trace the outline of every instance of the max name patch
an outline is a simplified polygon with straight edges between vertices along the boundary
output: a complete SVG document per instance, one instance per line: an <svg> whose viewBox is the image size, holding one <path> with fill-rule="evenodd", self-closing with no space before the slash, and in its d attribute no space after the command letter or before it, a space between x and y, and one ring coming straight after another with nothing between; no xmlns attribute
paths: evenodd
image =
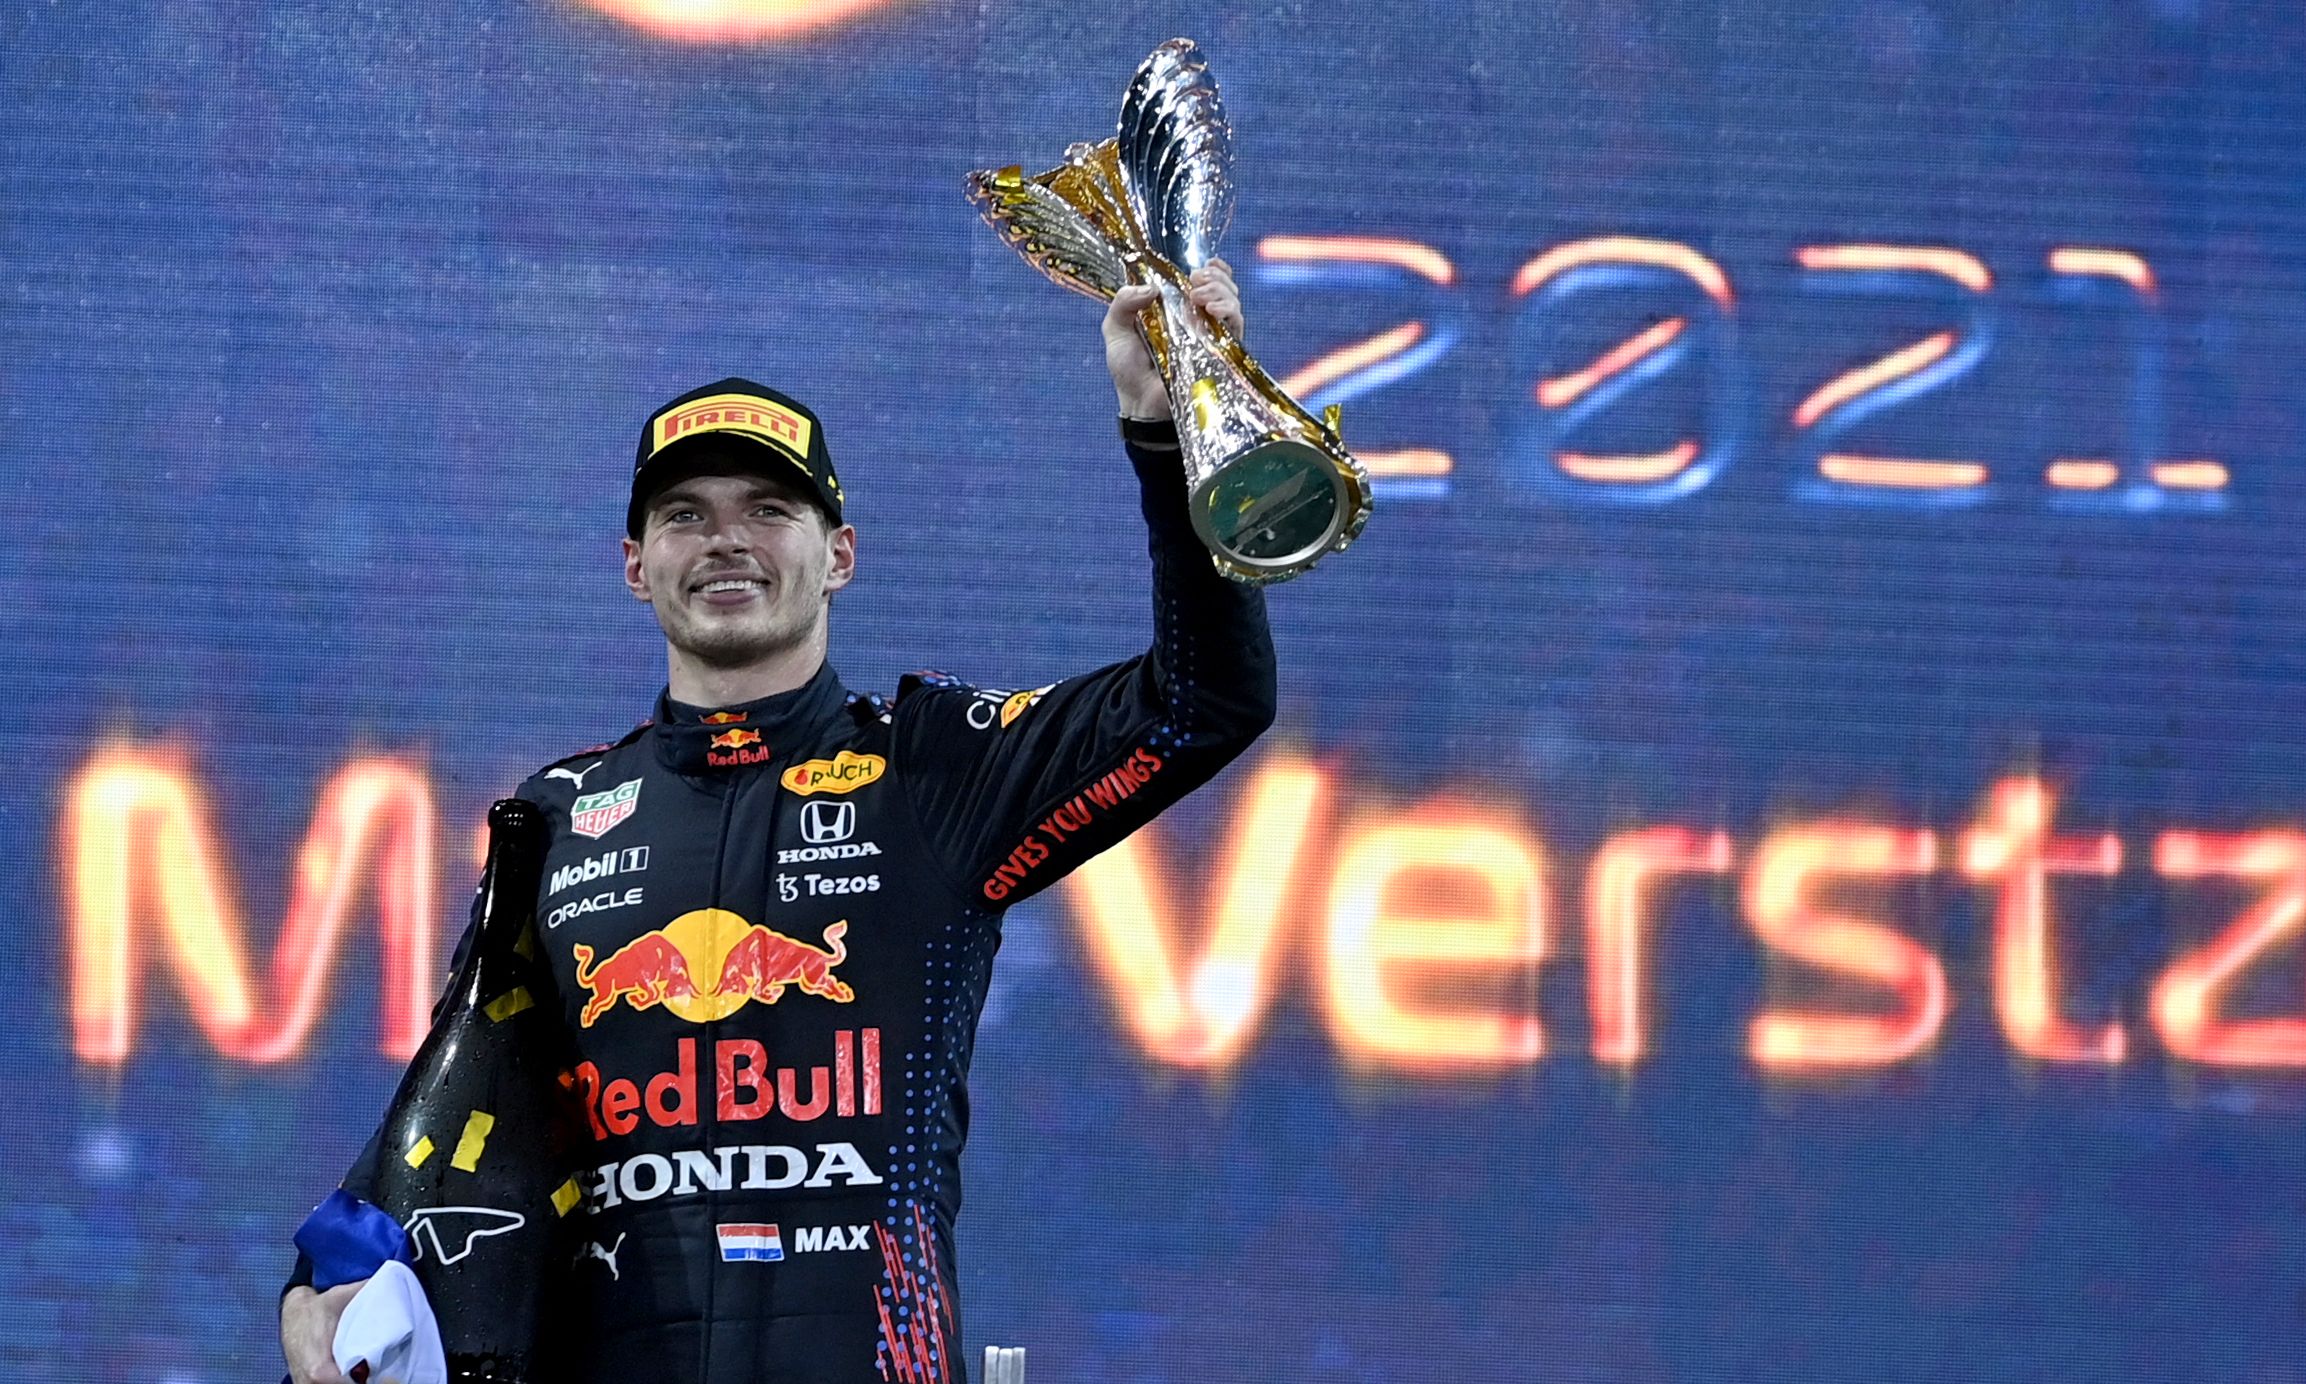
<svg viewBox="0 0 2306 1384"><path fill-rule="evenodd" d="M794 793L805 796L821 793L845 794L878 780L886 771L886 760L883 756L842 751L832 759L813 759L792 766L779 777L782 786Z"/></svg>
<svg viewBox="0 0 2306 1384"><path fill-rule="evenodd" d="M726 1262L758 1261L777 1262L786 1258L785 1238L778 1223L721 1223L715 1227L722 1260ZM795 1227L793 1253L812 1253L830 1251L859 1251L868 1249L870 1227L870 1223L819 1227Z"/></svg>

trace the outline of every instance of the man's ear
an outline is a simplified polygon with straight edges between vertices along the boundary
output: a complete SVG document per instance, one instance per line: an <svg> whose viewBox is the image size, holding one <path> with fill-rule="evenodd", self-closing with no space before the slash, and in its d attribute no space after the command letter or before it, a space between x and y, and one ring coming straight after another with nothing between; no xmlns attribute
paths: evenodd
<svg viewBox="0 0 2306 1384"><path fill-rule="evenodd" d="M828 533L829 559L823 593L829 595L850 583L854 576L856 549L856 531L853 525L844 524Z"/></svg>
<svg viewBox="0 0 2306 1384"><path fill-rule="evenodd" d="M636 599L644 603L652 603L652 595L641 562L641 543L628 537L622 540L625 584Z"/></svg>

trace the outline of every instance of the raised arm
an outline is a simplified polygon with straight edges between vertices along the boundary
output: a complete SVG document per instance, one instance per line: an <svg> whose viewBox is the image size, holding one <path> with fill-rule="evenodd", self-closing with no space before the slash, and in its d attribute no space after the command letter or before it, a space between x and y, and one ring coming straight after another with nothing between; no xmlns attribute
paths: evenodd
<svg viewBox="0 0 2306 1384"><path fill-rule="evenodd" d="M1122 838L1214 775L1270 725L1276 708L1274 659L1261 591L1223 578L1191 530L1177 441L1164 388L1134 330L1134 310L1151 302L1151 290L1124 290L1105 319L1107 358L1123 413L1121 431L1139 483L1152 563L1153 638L1145 654L996 704L966 686L911 679L901 691L896 712L899 777L931 842L959 888L986 907L1002 907L1028 896ZM1195 298L1238 332L1242 315L1229 273L1215 263L1196 275Z"/></svg>

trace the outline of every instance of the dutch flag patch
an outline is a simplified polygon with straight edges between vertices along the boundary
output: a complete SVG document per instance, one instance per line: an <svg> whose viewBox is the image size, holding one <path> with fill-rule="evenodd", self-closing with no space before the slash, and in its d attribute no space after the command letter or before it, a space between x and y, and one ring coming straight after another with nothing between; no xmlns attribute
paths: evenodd
<svg viewBox="0 0 2306 1384"><path fill-rule="evenodd" d="M727 1262L752 1261L780 1261L785 1257L779 1226L772 1223L723 1223L716 1226L722 1261Z"/></svg>

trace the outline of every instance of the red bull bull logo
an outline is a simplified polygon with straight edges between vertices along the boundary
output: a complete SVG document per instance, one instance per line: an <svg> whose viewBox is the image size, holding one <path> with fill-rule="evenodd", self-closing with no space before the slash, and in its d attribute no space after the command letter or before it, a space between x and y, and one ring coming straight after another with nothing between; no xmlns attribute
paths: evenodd
<svg viewBox="0 0 2306 1384"><path fill-rule="evenodd" d="M771 757L771 750L763 742L763 736L758 730L738 728L718 733L711 737L706 758L709 765L716 767L728 767L765 762Z"/></svg>
<svg viewBox="0 0 2306 1384"><path fill-rule="evenodd" d="M845 959L846 919L825 928L822 948L752 923L728 910L704 909L682 915L664 928L633 939L596 964L594 948L580 943L573 948L577 983L590 996L580 1014L580 1025L588 1028L622 1000L637 1011L661 1006L682 1019L699 1024L724 1017L750 1002L777 1003L788 988L839 1003L852 1002L855 992L833 972Z"/></svg>
<svg viewBox="0 0 2306 1384"><path fill-rule="evenodd" d="M726 725L740 723L747 719L747 713L730 711L716 711L701 718L703 723L713 725Z"/></svg>

